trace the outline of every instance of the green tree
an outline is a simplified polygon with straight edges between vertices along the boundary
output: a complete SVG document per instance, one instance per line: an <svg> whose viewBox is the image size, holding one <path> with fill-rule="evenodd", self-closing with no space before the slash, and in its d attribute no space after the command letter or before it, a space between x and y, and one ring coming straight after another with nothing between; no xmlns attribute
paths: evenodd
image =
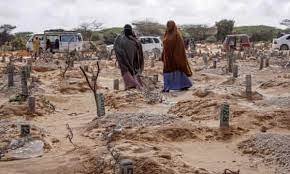
<svg viewBox="0 0 290 174"><path fill-rule="evenodd" d="M166 29L165 25L160 24L160 23L149 20L143 20L139 21L136 21L132 23L135 28L137 32L137 34L142 35L148 35L159 36L163 36L165 32Z"/></svg>
<svg viewBox="0 0 290 174"><path fill-rule="evenodd" d="M17 27L9 24L3 24L5 25L1 25L0 28L0 46L1 46L7 42L11 41L13 39L13 35L10 33Z"/></svg>
<svg viewBox="0 0 290 174"><path fill-rule="evenodd" d="M230 20L224 19L218 22L216 22L217 32L217 38L219 41L223 41L227 35L231 34L234 28L234 24L235 22L234 20Z"/></svg>

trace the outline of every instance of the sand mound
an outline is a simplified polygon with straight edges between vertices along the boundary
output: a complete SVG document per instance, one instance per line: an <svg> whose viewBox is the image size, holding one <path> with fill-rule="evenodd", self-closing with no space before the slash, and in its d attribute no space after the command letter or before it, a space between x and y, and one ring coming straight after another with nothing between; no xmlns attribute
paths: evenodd
<svg viewBox="0 0 290 174"><path fill-rule="evenodd" d="M36 71L37 72L47 72L56 70L59 68L55 67L43 66L37 65L39 66L32 66L32 70Z"/></svg>
<svg viewBox="0 0 290 174"><path fill-rule="evenodd" d="M79 92L81 93L89 91L91 89L88 86L86 81L71 81L67 83L61 83L59 86L58 91L62 93L63 94L76 94L74 93ZM97 88L100 89L100 87Z"/></svg>
<svg viewBox="0 0 290 174"><path fill-rule="evenodd" d="M266 89L275 87L290 88L290 82L284 82L271 80L269 81L268 81L260 85L261 90L262 89Z"/></svg>
<svg viewBox="0 0 290 174"><path fill-rule="evenodd" d="M89 124L87 129L89 130L99 128L104 128L115 127L117 126L123 128L136 128L152 126L156 126L170 124L177 119L175 118L177 117L170 115L155 114L143 113L116 113L112 114L108 114L104 117L99 119L94 120L90 123Z"/></svg>
<svg viewBox="0 0 290 174"><path fill-rule="evenodd" d="M148 158L144 158L142 159L138 159L135 164L136 166L134 173L136 172L136 174L175 174L174 170L163 165L154 160Z"/></svg>
<svg viewBox="0 0 290 174"><path fill-rule="evenodd" d="M20 116L31 115L31 114L28 113L28 105L27 101L20 101L18 102L7 102L0 106L0 115L7 116L11 115L14 116ZM35 96L36 98L36 113L32 115L39 115L38 116L44 115L48 113L51 113L55 111L55 109L54 105L49 102L44 96Z"/></svg>
<svg viewBox="0 0 290 174"><path fill-rule="evenodd" d="M112 109L118 109L126 107L135 106L136 106L137 102L139 104L145 104L146 102L144 98L142 93L136 90L133 90L129 91L120 91L112 93L111 93L105 95L106 106Z"/></svg>
<svg viewBox="0 0 290 174"><path fill-rule="evenodd" d="M195 129L195 133L199 139L207 141L227 141L239 136L241 136L248 132L248 130L240 127L232 126L230 128L226 129L215 128L203 127L197 128Z"/></svg>
<svg viewBox="0 0 290 174"><path fill-rule="evenodd" d="M221 101L216 100L212 99L196 99L198 100L193 100L178 102L175 106L171 107L168 113L178 115L176 116L183 117L191 117L193 121L202 120L208 120L217 117L218 112Z"/></svg>
<svg viewBox="0 0 290 174"><path fill-rule="evenodd" d="M256 91L252 92L252 93L251 97L248 97L246 93L246 92L243 91L243 92L230 94L235 97L247 99L252 100L263 100L263 98L264 98L262 94L261 94Z"/></svg>
<svg viewBox="0 0 290 174"><path fill-rule="evenodd" d="M260 126L265 125L270 128L275 127L283 128L286 129L290 130L290 111L288 110L277 110L275 111L263 113L253 114L253 116L256 120L255 122L254 120L254 125L256 125Z"/></svg>

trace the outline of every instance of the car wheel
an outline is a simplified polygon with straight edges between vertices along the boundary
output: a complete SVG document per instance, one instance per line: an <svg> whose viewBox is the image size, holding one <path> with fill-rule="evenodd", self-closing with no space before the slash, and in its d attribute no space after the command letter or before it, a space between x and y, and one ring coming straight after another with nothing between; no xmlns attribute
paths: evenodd
<svg viewBox="0 0 290 174"><path fill-rule="evenodd" d="M288 45L285 45L285 44L281 46L280 49L281 50L289 50L289 49Z"/></svg>

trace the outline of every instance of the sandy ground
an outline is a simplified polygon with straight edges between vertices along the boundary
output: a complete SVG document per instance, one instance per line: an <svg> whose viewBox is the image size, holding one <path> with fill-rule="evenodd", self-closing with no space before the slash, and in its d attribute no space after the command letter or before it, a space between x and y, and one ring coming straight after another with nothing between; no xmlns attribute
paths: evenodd
<svg viewBox="0 0 290 174"><path fill-rule="evenodd" d="M102 118L97 118L94 98L78 66L89 65L89 71L94 70L97 61L93 60L76 62L74 68L69 69L64 79L60 75L61 71L53 61L49 62L38 61L33 63L33 69L29 83L32 87L30 91L36 97L37 105L35 115L27 114L27 102L8 102L11 98L20 92L20 78L17 72L15 87L8 89L7 84L7 76L5 72L6 62L0 63L0 98L0 125L13 124L0 137L0 147L4 148L12 139L17 139L19 135L19 125L24 122L35 126L35 136L45 142L45 153L42 157L24 160L0 160L0 173L6 174L25 173L29 174L50 173L114 173L114 167L122 159L132 159L134 163L134 173L141 174L223 174L226 168L244 174L270 174L277 173L277 169L282 167L275 163L269 165L264 162L264 155L249 154L237 147L240 143L259 133L269 133L285 135L290 135L290 69L282 67L289 58L275 56L271 58L270 66L259 71L259 61L254 57L242 57L235 62L239 67L239 77L234 79L231 73L226 72L227 63L225 58L215 56L214 53L218 51L218 46L212 45L199 47L203 52L212 51L206 68L201 55L189 59L193 72L191 79L195 85L190 89L182 92L174 91L165 94L159 93L162 89L162 63L155 60L155 66L151 68L151 61L147 60L143 79L149 91L141 92L136 90L124 91L120 73L114 61L100 60L101 73L98 82L98 92L102 92L105 96L106 116ZM230 129L219 129L219 118L220 106L225 102L230 104ZM245 77L248 73L252 75L253 91L253 99L248 99L245 94ZM68 133L67 124L71 127L73 133L72 146L67 137ZM114 79L120 79L120 90L113 90L113 83ZM212 58L218 58L217 69L212 68ZM154 75L158 75L159 81L155 85L151 79ZM17 69L26 63L20 62L15 62Z"/></svg>

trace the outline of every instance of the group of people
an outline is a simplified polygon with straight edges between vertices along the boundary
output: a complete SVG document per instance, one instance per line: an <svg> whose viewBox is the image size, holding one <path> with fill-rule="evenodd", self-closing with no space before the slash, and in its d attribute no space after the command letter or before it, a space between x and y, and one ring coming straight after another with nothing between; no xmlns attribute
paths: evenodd
<svg viewBox="0 0 290 174"><path fill-rule="evenodd" d="M33 40L33 56L36 58L40 56L41 50L41 42L40 38L36 36ZM58 49L59 49L59 39L56 39L54 45L53 47L53 45L50 40L51 39L46 39L46 46L45 51L48 51L52 53L53 52L53 48Z"/></svg>
<svg viewBox="0 0 290 174"><path fill-rule="evenodd" d="M163 40L163 48L162 55L161 59L163 63L163 69L164 85L163 92L168 92L171 90L186 90L192 87L192 83L189 78L189 77L193 75L186 56L186 50L184 42L181 33L177 27L174 21L167 21L167 28ZM126 90L134 88L139 89L143 89L143 85L142 81L140 77L144 69L144 58L141 44L137 38L132 28L132 26L127 24L124 28L123 32L116 39L114 44L114 48L119 66L121 70L121 74L123 78Z"/></svg>

